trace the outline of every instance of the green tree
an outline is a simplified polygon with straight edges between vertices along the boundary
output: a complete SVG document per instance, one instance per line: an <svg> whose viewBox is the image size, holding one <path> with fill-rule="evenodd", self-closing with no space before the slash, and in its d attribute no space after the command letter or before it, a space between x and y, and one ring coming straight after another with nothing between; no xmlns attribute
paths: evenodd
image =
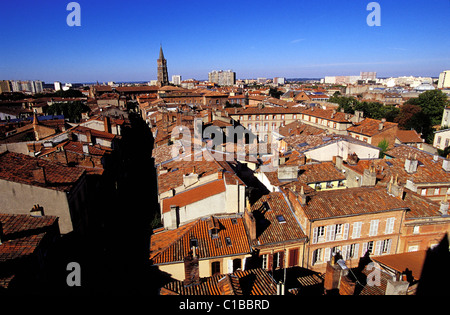
<svg viewBox="0 0 450 315"><path fill-rule="evenodd" d="M284 93L276 88L272 88L272 86L269 90L269 94L270 96L275 98L280 99L280 96Z"/></svg>
<svg viewBox="0 0 450 315"><path fill-rule="evenodd" d="M63 103L61 102L55 103L46 109L46 113L50 115L62 115L66 118L71 122L79 122L81 119L81 114L89 111L90 110L88 106L79 101L71 102Z"/></svg>
<svg viewBox="0 0 450 315"><path fill-rule="evenodd" d="M380 141L377 146L381 149L380 154L380 156L378 157L383 158L385 156L385 152L388 150L389 144L388 140L386 139L384 139Z"/></svg>
<svg viewBox="0 0 450 315"><path fill-rule="evenodd" d="M447 99L447 95L439 90L433 90L431 91L427 91L419 95L419 97L408 100L405 104L418 105L422 110L422 114L428 118L432 126L441 124L442 114L444 109L449 103Z"/></svg>

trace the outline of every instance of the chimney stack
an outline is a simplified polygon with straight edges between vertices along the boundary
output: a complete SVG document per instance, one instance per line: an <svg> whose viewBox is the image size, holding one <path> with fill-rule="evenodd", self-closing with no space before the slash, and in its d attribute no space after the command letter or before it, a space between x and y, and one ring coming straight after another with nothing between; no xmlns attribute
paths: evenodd
<svg viewBox="0 0 450 315"><path fill-rule="evenodd" d="M87 130L86 132L86 136L87 140L86 140L89 144L93 144L92 139L92 135L90 130Z"/></svg>
<svg viewBox="0 0 450 315"><path fill-rule="evenodd" d="M88 155L89 153L89 145L87 143L83 143L82 145L83 153Z"/></svg>
<svg viewBox="0 0 450 315"><path fill-rule="evenodd" d="M395 279L388 279L387 281L385 295L406 295L409 286L409 282L407 281L399 281Z"/></svg>
<svg viewBox="0 0 450 315"><path fill-rule="evenodd" d="M256 231L256 222L254 216L251 212L249 205L244 211L244 222L247 228L249 235L251 241L257 240L255 239L257 238Z"/></svg>
<svg viewBox="0 0 450 315"><path fill-rule="evenodd" d="M41 184L47 184L46 174L45 169L44 167L39 167L38 165L38 168L33 170L33 177L34 181L35 181Z"/></svg>
<svg viewBox="0 0 450 315"><path fill-rule="evenodd" d="M307 201L307 197L305 193L304 194L304 190L303 186L301 186L301 190L299 195L300 199L300 202L302 206L306 205Z"/></svg>
<svg viewBox="0 0 450 315"><path fill-rule="evenodd" d="M178 207L174 205L171 205L170 208L170 229L177 229L178 227L178 221L179 223L178 214Z"/></svg>
<svg viewBox="0 0 450 315"><path fill-rule="evenodd" d="M104 118L104 126L105 132L111 133L111 126L110 117L106 116Z"/></svg>
<svg viewBox="0 0 450 315"><path fill-rule="evenodd" d="M196 254L195 253L195 247L193 247L193 251L189 253L189 255L184 258L185 278L184 283L183 281L184 286L186 286L195 285L200 283L199 272L199 260Z"/></svg>
<svg viewBox="0 0 450 315"><path fill-rule="evenodd" d="M450 160L448 159L443 159L442 166L443 170L447 172L450 172Z"/></svg>
<svg viewBox="0 0 450 315"><path fill-rule="evenodd" d="M32 209L30 211L30 215L35 216L42 216L44 215L44 211L43 207L38 204L36 205L34 205Z"/></svg>
<svg viewBox="0 0 450 315"><path fill-rule="evenodd" d="M443 216L448 216L449 204L448 198L448 194L446 194L444 199L440 204L440 210L439 210Z"/></svg>
<svg viewBox="0 0 450 315"><path fill-rule="evenodd" d="M404 169L408 174L412 174L416 172L418 167L418 163L417 156L416 154L412 159L410 154L409 153L408 158L405 159Z"/></svg>
<svg viewBox="0 0 450 315"><path fill-rule="evenodd" d="M361 182L361 186L366 187L371 187L375 186L376 182L376 174L375 167L372 163L367 170L366 168L363 173L362 181Z"/></svg>

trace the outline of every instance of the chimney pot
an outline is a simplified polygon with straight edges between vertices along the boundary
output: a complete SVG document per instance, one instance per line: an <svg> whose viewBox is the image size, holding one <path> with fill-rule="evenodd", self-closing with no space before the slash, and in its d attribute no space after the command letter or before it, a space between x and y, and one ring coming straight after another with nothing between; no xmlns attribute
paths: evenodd
<svg viewBox="0 0 450 315"><path fill-rule="evenodd" d="M37 169L33 170L33 177L34 181L35 181L42 184L47 184L46 174L45 172L45 168L43 167L38 167Z"/></svg>

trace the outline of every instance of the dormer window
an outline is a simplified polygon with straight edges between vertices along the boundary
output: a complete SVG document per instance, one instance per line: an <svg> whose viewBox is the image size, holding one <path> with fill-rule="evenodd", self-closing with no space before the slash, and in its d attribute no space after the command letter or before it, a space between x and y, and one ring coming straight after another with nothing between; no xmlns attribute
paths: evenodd
<svg viewBox="0 0 450 315"><path fill-rule="evenodd" d="M198 240L196 238L192 238L191 240L190 238L190 248L194 247L198 247Z"/></svg>
<svg viewBox="0 0 450 315"><path fill-rule="evenodd" d="M219 230L220 230L220 226L218 221L216 217L211 216L211 217L207 219L207 224L209 232L211 238L214 239L218 238Z"/></svg>
<svg viewBox="0 0 450 315"><path fill-rule="evenodd" d="M276 217L278 221L280 224L285 223L286 223L286 221L283 215L277 215Z"/></svg>

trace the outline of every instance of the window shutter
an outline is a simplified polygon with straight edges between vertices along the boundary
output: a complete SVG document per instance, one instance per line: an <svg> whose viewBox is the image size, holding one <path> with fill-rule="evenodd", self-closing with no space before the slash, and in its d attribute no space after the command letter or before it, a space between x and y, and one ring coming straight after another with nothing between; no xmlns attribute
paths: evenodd
<svg viewBox="0 0 450 315"><path fill-rule="evenodd" d="M279 257L279 265L278 267L280 268L284 268L285 264L284 263L284 251L282 251L278 253Z"/></svg>
<svg viewBox="0 0 450 315"><path fill-rule="evenodd" d="M329 242L334 240L335 238L335 233L336 225L330 225L326 227L326 241Z"/></svg>
<svg viewBox="0 0 450 315"><path fill-rule="evenodd" d="M382 241L377 241L376 244L375 249L375 253L373 254L377 255L380 255L381 253L381 249Z"/></svg>
<svg viewBox="0 0 450 315"><path fill-rule="evenodd" d="M347 240L348 239L349 229L349 223L345 223L347 224L344 224L343 235L343 240Z"/></svg>
<svg viewBox="0 0 450 315"><path fill-rule="evenodd" d="M395 217L387 219L386 226L385 234L389 234L393 233L395 221Z"/></svg>
<svg viewBox="0 0 450 315"><path fill-rule="evenodd" d="M361 234L361 232L362 222L355 222L353 225L353 229L352 238L359 238Z"/></svg>
<svg viewBox="0 0 450 315"><path fill-rule="evenodd" d="M318 229L316 226L313 231L313 238L312 243L315 244L317 243L318 239Z"/></svg>
<svg viewBox="0 0 450 315"><path fill-rule="evenodd" d="M356 257L354 258L359 257L359 244L355 244L354 249L354 255L350 258Z"/></svg>
<svg viewBox="0 0 450 315"><path fill-rule="evenodd" d="M347 254L349 250L349 246L351 245L346 245L342 247L342 256L344 260L348 260L350 258L346 256L348 255Z"/></svg>
<svg viewBox="0 0 450 315"><path fill-rule="evenodd" d="M368 244L367 243L366 241L364 244L363 242L363 249L361 255L362 258L366 253Z"/></svg>
<svg viewBox="0 0 450 315"><path fill-rule="evenodd" d="M233 260L229 259L227 263L227 273L233 273Z"/></svg>
<svg viewBox="0 0 450 315"><path fill-rule="evenodd" d="M386 253L389 254L390 254L391 249L392 239L389 239L388 241Z"/></svg>
<svg viewBox="0 0 450 315"><path fill-rule="evenodd" d="M267 257L267 270L271 271L272 270L273 262L273 256L272 254L268 254Z"/></svg>
<svg viewBox="0 0 450 315"><path fill-rule="evenodd" d="M324 261L327 262L330 260L331 253L331 249L329 248L325 248L324 255Z"/></svg>

